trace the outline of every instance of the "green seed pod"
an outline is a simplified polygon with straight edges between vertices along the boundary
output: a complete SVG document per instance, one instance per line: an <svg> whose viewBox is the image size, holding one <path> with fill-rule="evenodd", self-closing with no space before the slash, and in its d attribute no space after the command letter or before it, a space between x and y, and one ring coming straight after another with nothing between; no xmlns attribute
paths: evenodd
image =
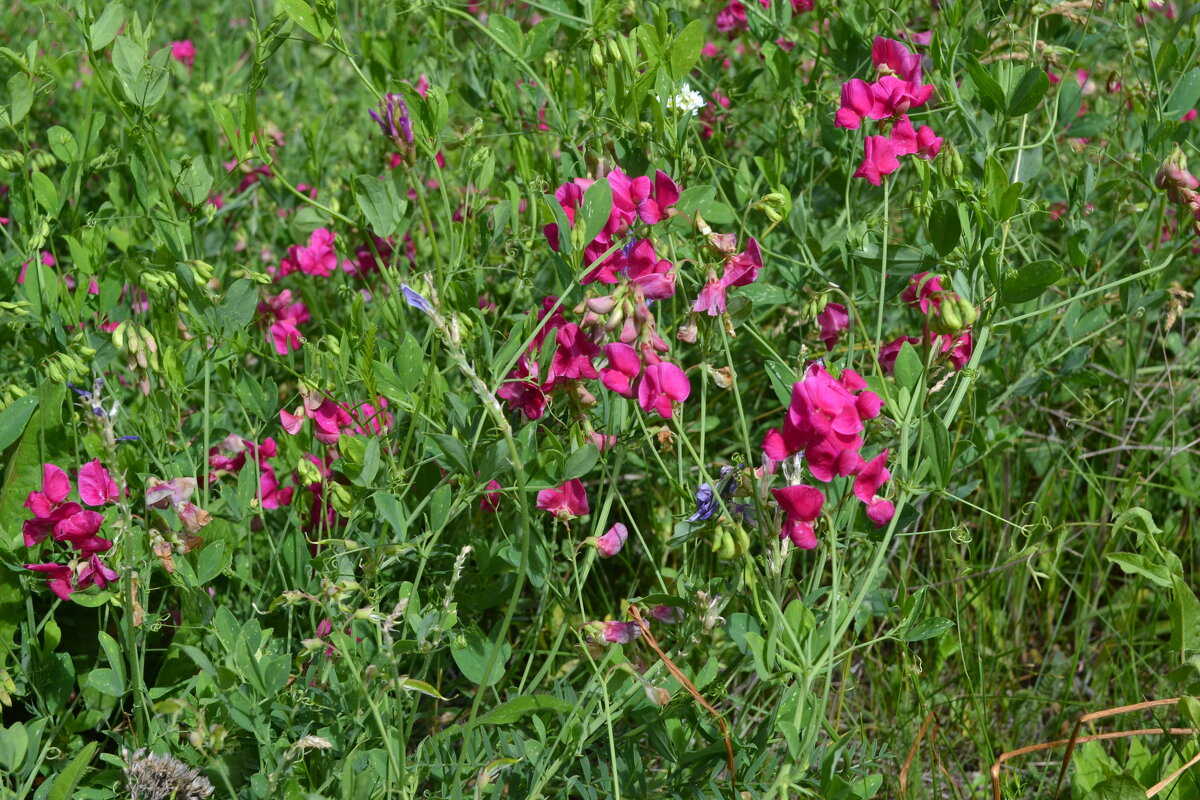
<svg viewBox="0 0 1200 800"><path fill-rule="evenodd" d="M970 327L974 325L978 317L978 313L974 305L961 296L957 296L957 301L959 312L961 316L964 327Z"/></svg>
<svg viewBox="0 0 1200 800"><path fill-rule="evenodd" d="M593 43L591 50L591 59L593 67L598 71L603 71L605 66L605 61L604 52L599 42L598 41Z"/></svg>
<svg viewBox="0 0 1200 800"><path fill-rule="evenodd" d="M723 527L722 532L721 548L719 553L719 557L724 560L731 560L737 556L737 547L731 532Z"/></svg>
<svg viewBox="0 0 1200 800"><path fill-rule="evenodd" d="M930 309L929 314L931 329L940 334L949 335L956 333L962 329L963 325L962 318L959 312L957 303L952 297L942 301L939 307Z"/></svg>

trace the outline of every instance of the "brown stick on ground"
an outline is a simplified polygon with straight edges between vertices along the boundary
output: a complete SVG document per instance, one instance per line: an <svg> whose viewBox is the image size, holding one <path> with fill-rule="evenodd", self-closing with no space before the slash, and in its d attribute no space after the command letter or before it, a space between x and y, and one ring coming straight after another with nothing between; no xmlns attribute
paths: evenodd
<svg viewBox="0 0 1200 800"><path fill-rule="evenodd" d="M628 612L638 625L643 637L671 674L690 695L706 710L714 717L721 731L727 751L727 763L729 771L733 797L737 797L735 764L732 744L727 725L722 716L713 706L709 704L686 676L663 651L650 631L648 624L641 615L636 605L631 604Z"/></svg>

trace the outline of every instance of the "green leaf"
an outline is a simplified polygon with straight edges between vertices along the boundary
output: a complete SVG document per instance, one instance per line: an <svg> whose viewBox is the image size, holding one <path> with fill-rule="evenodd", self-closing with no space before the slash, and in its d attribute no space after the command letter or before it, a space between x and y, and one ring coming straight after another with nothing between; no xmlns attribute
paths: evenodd
<svg viewBox="0 0 1200 800"><path fill-rule="evenodd" d="M951 620L940 617L932 617L921 622L914 626L900 637L906 642L916 642L938 637L955 625Z"/></svg>
<svg viewBox="0 0 1200 800"><path fill-rule="evenodd" d="M380 178L368 175L359 175L355 182L357 188L356 197L357 203L377 236L385 238L394 235L408 203L397 195L394 182L388 177Z"/></svg>
<svg viewBox="0 0 1200 800"><path fill-rule="evenodd" d="M678 82L688 75L698 60L705 41L705 29L700 20L692 20L677 36L671 46L670 57L670 69L672 77Z"/></svg>
<svg viewBox="0 0 1200 800"><path fill-rule="evenodd" d="M280 4L289 17L300 27L319 41L325 41L329 33L318 22L316 15L310 3L303 0L279 0Z"/></svg>
<svg viewBox="0 0 1200 800"><path fill-rule="evenodd" d="M472 475L473 471L469 454L464 444L453 436L442 434L431 434L430 438L438 445L445 457L443 465L447 468L460 472L466 475Z"/></svg>
<svg viewBox="0 0 1200 800"><path fill-rule="evenodd" d="M1004 93L1000 85L992 75L979 62L974 56L967 56L965 60L969 75L976 88L978 97L986 110L994 113L1004 108Z"/></svg>
<svg viewBox="0 0 1200 800"><path fill-rule="evenodd" d="M1123 572L1143 577L1155 584L1164 588L1170 588L1172 584L1172 577L1170 572L1165 566L1154 564L1143 556L1133 553L1117 552L1105 555L1107 559L1121 568Z"/></svg>
<svg viewBox="0 0 1200 800"><path fill-rule="evenodd" d="M363 485L368 485L373 482L378 472L381 462L380 446L378 437L369 437L367 441L363 456L362 465L358 480Z"/></svg>
<svg viewBox="0 0 1200 800"><path fill-rule="evenodd" d="M411 678L403 675L396 680L396 685L400 688L406 691L413 691L445 701L448 699L429 683Z"/></svg>
<svg viewBox="0 0 1200 800"><path fill-rule="evenodd" d="M494 644L477 629L471 629L463 638L462 643L451 644L451 654L455 663L466 679L480 686L488 686L497 682L504 675L505 666L511 656L512 648L508 642L500 642L500 649L491 673L484 675Z"/></svg>
<svg viewBox="0 0 1200 800"><path fill-rule="evenodd" d="M598 459L599 451L595 443L589 442L583 446L573 451L567 459L565 464L563 476L564 481L584 476L594 467Z"/></svg>
<svg viewBox="0 0 1200 800"><path fill-rule="evenodd" d="M1200 98L1200 67L1192 69L1183 76L1176 85L1169 98L1163 115L1168 119L1177 120L1196 107L1197 102Z"/></svg>
<svg viewBox="0 0 1200 800"><path fill-rule="evenodd" d="M476 719L476 725L506 725L514 723L524 716L539 711L552 711L562 714L568 714L575 708L574 704L550 695L540 694L521 696L500 704Z"/></svg>
<svg viewBox="0 0 1200 800"><path fill-rule="evenodd" d="M911 343L905 342L901 347L896 359L893 373L898 385L911 390L915 388L920 380L923 369L921 358Z"/></svg>
<svg viewBox="0 0 1200 800"><path fill-rule="evenodd" d="M193 158L182 161L172 161L172 169L174 176L176 189L189 205L195 207L201 205L207 198L213 182L213 178L203 158Z"/></svg>
<svg viewBox="0 0 1200 800"><path fill-rule="evenodd" d="M106 5L99 17L95 19L90 27L89 32L90 45L94 51L101 50L114 40L125 21L127 10L121 2L113 2Z"/></svg>
<svg viewBox="0 0 1200 800"><path fill-rule="evenodd" d="M1095 786L1084 796L1082 800L1146 800L1146 791L1138 782L1128 775L1120 775L1103 781Z"/></svg>
<svg viewBox="0 0 1200 800"><path fill-rule="evenodd" d="M1186 663L1193 654L1200 653L1200 601L1180 575L1172 575L1173 593L1173 601L1168 610L1172 626L1171 647L1180 653L1182 663Z"/></svg>
<svg viewBox="0 0 1200 800"><path fill-rule="evenodd" d="M1023 116L1035 110L1049 89L1049 80L1046 72L1039 67L1035 66L1026 71L1018 83L1013 88L1008 99L1008 116L1017 117Z"/></svg>
<svg viewBox="0 0 1200 800"><path fill-rule="evenodd" d="M88 767L99 745L95 742L89 742L55 778L48 796L48 800L71 800L75 795L75 791L84 773Z"/></svg>
<svg viewBox="0 0 1200 800"><path fill-rule="evenodd" d="M25 759L29 742L29 737L24 725L18 721L8 728L0 726L0 766L8 770L11 774L15 774Z"/></svg>
<svg viewBox="0 0 1200 800"><path fill-rule="evenodd" d="M1076 138L1088 138L1095 137L1103 133L1112 121L1110 117L1095 112L1091 112L1075 119L1068 130L1067 135Z"/></svg>
<svg viewBox="0 0 1200 800"><path fill-rule="evenodd" d="M488 29L500 44L518 58L524 54L524 34L518 22L500 12L489 14L487 25Z"/></svg>
<svg viewBox="0 0 1200 800"><path fill-rule="evenodd" d="M219 540L208 543L201 549L197 558L195 573L198 587L205 587L214 579L225 571L232 564L232 554L226 551L225 542Z"/></svg>
<svg viewBox="0 0 1200 800"><path fill-rule="evenodd" d="M39 399L35 393L17 399L0 413L0 452L6 449L20 437L33 412L38 405Z"/></svg>
<svg viewBox="0 0 1200 800"><path fill-rule="evenodd" d="M79 157L78 145L72 133L67 129L61 126L53 126L46 131L46 138L52 153L61 161L67 164L75 162Z"/></svg>
<svg viewBox="0 0 1200 800"><path fill-rule="evenodd" d="M1001 293L1004 301L1011 304L1017 304L1036 299L1042 295L1047 288L1059 280L1063 274L1062 265L1049 261L1038 261L1026 265L1019 270L1011 273L1004 282Z"/></svg>
<svg viewBox="0 0 1200 800"><path fill-rule="evenodd" d="M947 198L935 203L931 211L927 227L927 236L940 256L945 257L957 246L962 230L956 200Z"/></svg>
<svg viewBox="0 0 1200 800"><path fill-rule="evenodd" d="M121 88L127 99L140 105L141 96L144 86L142 82L143 78L143 69L146 59L144 50L126 35L116 36L111 57L113 66L116 71Z"/></svg>
<svg viewBox="0 0 1200 800"><path fill-rule="evenodd" d="M42 171L34 171L31 176L31 182L34 195L39 205L50 215L54 215L58 209L58 194L53 182Z"/></svg>
<svg viewBox="0 0 1200 800"><path fill-rule="evenodd" d="M243 278L235 282L226 293L224 301L218 308L218 313L222 323L229 332L242 331L252 320L256 311L258 300L258 290L256 285L248 279Z"/></svg>
<svg viewBox="0 0 1200 800"><path fill-rule="evenodd" d="M612 189L607 178L600 178L595 181L584 194L581 207L576 220L576 226L582 226L582 241L586 244L592 242L608 222L612 209Z"/></svg>
<svg viewBox="0 0 1200 800"><path fill-rule="evenodd" d="M32 85L27 75L23 73L16 73L8 79L8 87L10 99L9 107L8 124L14 128L21 122L28 113L32 105L33 96Z"/></svg>
<svg viewBox="0 0 1200 800"><path fill-rule="evenodd" d="M87 681L87 686L111 697L121 697L124 693L124 683L118 674L112 668L101 668L90 671Z"/></svg>

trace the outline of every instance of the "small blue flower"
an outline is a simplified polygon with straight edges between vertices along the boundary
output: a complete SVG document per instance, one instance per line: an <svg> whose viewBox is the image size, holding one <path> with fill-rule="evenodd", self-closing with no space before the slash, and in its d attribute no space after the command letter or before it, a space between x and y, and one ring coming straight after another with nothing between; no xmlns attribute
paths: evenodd
<svg viewBox="0 0 1200 800"><path fill-rule="evenodd" d="M697 510L688 520L693 522L710 519L719 507L717 496L711 485L707 483L702 483L696 492Z"/></svg>
<svg viewBox="0 0 1200 800"><path fill-rule="evenodd" d="M403 294L408 305L421 311L427 314L433 314L432 307L426 298L403 282L401 286Z"/></svg>

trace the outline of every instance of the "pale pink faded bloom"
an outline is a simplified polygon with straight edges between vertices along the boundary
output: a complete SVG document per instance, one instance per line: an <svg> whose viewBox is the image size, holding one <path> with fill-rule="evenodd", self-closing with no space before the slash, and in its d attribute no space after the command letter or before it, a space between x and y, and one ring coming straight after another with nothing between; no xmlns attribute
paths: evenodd
<svg viewBox="0 0 1200 800"><path fill-rule="evenodd" d="M621 550L628 536L628 531L625 525L618 522L613 525L605 534L595 540L595 545L601 556L607 558L617 555Z"/></svg>
<svg viewBox="0 0 1200 800"><path fill-rule="evenodd" d="M78 478L78 486L80 497L86 505L98 506L117 501L120 497L119 488L108 472L101 464L98 458L81 467Z"/></svg>
<svg viewBox="0 0 1200 800"><path fill-rule="evenodd" d="M693 313L706 313L710 316L718 316L726 312L726 285L723 279L718 279L715 275L711 275L709 279L701 289L692 308Z"/></svg>
<svg viewBox="0 0 1200 800"><path fill-rule="evenodd" d="M590 510L585 488L580 480L576 478L568 481L556 489L545 489L538 492L536 503L537 508L548 512L556 518L566 520L588 514Z"/></svg>
<svg viewBox="0 0 1200 800"><path fill-rule="evenodd" d="M656 605L650 611L651 616L660 622L667 624L676 624L682 621L685 616L683 609L674 606L660 605Z"/></svg>

